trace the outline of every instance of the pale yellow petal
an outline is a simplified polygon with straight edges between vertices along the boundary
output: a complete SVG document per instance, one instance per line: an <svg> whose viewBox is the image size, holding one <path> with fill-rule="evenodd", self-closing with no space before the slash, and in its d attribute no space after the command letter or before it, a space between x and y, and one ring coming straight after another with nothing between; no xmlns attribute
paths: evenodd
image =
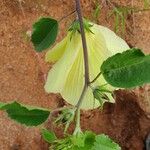
<svg viewBox="0 0 150 150"><path fill-rule="evenodd" d="M79 34L78 34L73 37L72 38L70 42L70 39L67 43L66 49L64 54L59 61L55 64L54 65L50 71L49 71L47 79L45 86L45 89L47 93L60 93L63 89L67 78L71 68L75 61L78 54L79 50L80 49L82 45L81 44L81 38Z"/></svg>
<svg viewBox="0 0 150 150"><path fill-rule="evenodd" d="M112 31L106 27L98 25L95 25L95 27L100 28L96 31L99 32L101 32L103 35L105 39L106 43L106 45L109 51L111 51L112 55L117 54L115 53L120 53L126 50L130 49L127 43L121 38L115 34L116 33Z"/></svg>
<svg viewBox="0 0 150 150"><path fill-rule="evenodd" d="M83 51L82 47L80 48L78 56L69 73L67 78L66 83L62 92L61 93L62 97L69 103L73 105L76 105L78 101L82 91L84 84L84 74L83 55ZM106 47L105 44L105 40L101 34L99 33L91 34L93 33L87 33L86 36L87 41L88 45L89 64L90 72L90 78L91 80L95 78L96 76L100 71L100 66L104 60L110 56L109 52ZM101 105L100 104L98 101L99 100L94 100L92 89L88 88L81 106L82 109L91 109L96 108ZM102 76L101 79L98 79L102 82L98 82L98 81L94 84L95 86L105 84L106 82ZM108 53L106 56L106 52Z"/></svg>
<svg viewBox="0 0 150 150"><path fill-rule="evenodd" d="M45 60L47 62L54 62L59 60L63 55L66 49L67 43L69 39L69 36L66 36L62 41L57 44L51 49L46 53Z"/></svg>
<svg viewBox="0 0 150 150"><path fill-rule="evenodd" d="M66 83L62 92L61 93L62 96L69 104L76 105L80 97L81 93L83 89L84 83L84 70L83 59L83 55L82 48L81 48L78 55L77 60L76 58L75 62L70 71L67 78ZM91 89L89 87L88 90L87 90L82 103L81 108L86 110L96 108L101 104L99 102L94 100L93 93Z"/></svg>
<svg viewBox="0 0 150 150"><path fill-rule="evenodd" d="M97 30L93 29L94 34L89 36L89 38L87 38L88 44L89 42L88 47L89 51L90 49L89 54L89 63L90 77L90 81L92 81L100 71L100 66L102 65L103 61L104 61L109 57L111 56L110 50L109 52L106 46L105 41L105 40L103 36L100 32L96 32L96 31ZM106 84L107 83L103 76L101 75L92 86L94 87ZM112 96L108 93L107 95L112 103L113 101L114 103L114 100ZM107 84L107 89L111 91L111 90L115 90L114 89L112 86L108 85ZM94 108L98 107L100 105L95 105Z"/></svg>
<svg viewBox="0 0 150 150"><path fill-rule="evenodd" d="M107 58L111 56L111 52L109 51L108 50L105 43L105 40L102 34L99 33L101 32L95 32L95 30L93 30L94 32L94 34L87 37L87 40L89 44L88 43L89 55L89 66L90 78L91 82L100 72L100 68L102 64ZM106 82L104 78L102 77L104 76L101 76L97 79L96 84L101 85L105 84Z"/></svg>
<svg viewBox="0 0 150 150"><path fill-rule="evenodd" d="M84 84L84 71L83 60L83 56L82 47L81 47L77 57L68 75L64 88L61 93L62 97L69 103L73 105L76 105L78 101L82 91Z"/></svg>
<svg viewBox="0 0 150 150"><path fill-rule="evenodd" d="M88 47L89 63L90 80L93 80L100 71L100 66L102 65L103 61L104 61L109 57L111 56L110 50L109 52L106 46L106 42L103 36L100 32L97 32L97 29L94 27L92 27L92 32L95 34L88 33L87 38Z"/></svg>
<svg viewBox="0 0 150 150"><path fill-rule="evenodd" d="M98 100L94 100L94 99L92 90L89 86L85 94L85 98L84 96L83 101L81 105L81 108L85 110L92 109L96 108L100 106L100 104Z"/></svg>
<svg viewBox="0 0 150 150"><path fill-rule="evenodd" d="M76 105L80 97L84 84L84 64L82 44L81 40L81 36L77 31L72 37L70 41L70 36L65 39L57 45L50 51L47 54L46 59L50 62L57 61L53 68L49 72L47 80L45 87L46 92L51 93L60 93L65 100L72 105ZM129 48L125 41L117 36L115 33L107 28L100 26L94 24L91 29L93 33L87 32L86 33L87 44L88 50L89 63L90 81L92 81L100 71L100 67L105 60L109 57L116 53L129 49ZM85 94L81 108L84 109L92 109L100 106L99 100L94 100L92 89L89 87ZM102 85L106 83L106 82L102 75L92 86L94 87ZM111 94L107 94L111 101L113 101ZM108 90L114 89L109 85L107 85Z"/></svg>

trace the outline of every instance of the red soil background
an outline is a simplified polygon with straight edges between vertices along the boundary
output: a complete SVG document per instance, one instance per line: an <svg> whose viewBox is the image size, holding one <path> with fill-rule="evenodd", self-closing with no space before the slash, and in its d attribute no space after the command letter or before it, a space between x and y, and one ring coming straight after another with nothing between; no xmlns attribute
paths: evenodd
<svg viewBox="0 0 150 150"><path fill-rule="evenodd" d="M73 10L74 10L74 5L73 0L24 0L22 3L23 10L25 15L23 15L22 9L19 4L18 0L0 0L0 101L5 102L16 100L19 102L32 105L49 108L55 108L63 105L63 101L59 96L52 94L46 94L43 88L44 84L42 71L46 72L51 66L47 64L43 64L43 69L39 64L37 57L35 55L32 45L25 37L25 33L31 29L33 22L41 16L50 16L59 20L61 18ZM122 146L123 150L144 150L144 141L150 130L150 91L149 86L144 86L146 87L136 89L131 91L116 91L116 104L106 104L103 111L96 110L84 112L82 114L82 129L95 131L97 133L106 133ZM48 149L48 146L42 139L38 128L28 128L18 124L8 118L5 112L0 112L0 150L44 150ZM150 53L150 11L145 11L143 12L139 12L129 16L127 20L127 28L125 36L126 41L131 45L143 49L145 53ZM98 20L99 23L113 29L114 25L114 18L112 17L108 19L106 15L109 11L110 7L104 4L101 15ZM90 19L93 19L92 14L95 6L94 5L93 0L82 0L83 11L85 16ZM113 1L116 5L123 6L130 6L143 7L143 3L142 0L115 0ZM73 16L60 22L60 31L58 41L65 35L67 28L75 16ZM58 130L58 135L61 135L62 128ZM42 60L44 57L44 53L40 54ZM50 123L45 124L50 128Z"/></svg>

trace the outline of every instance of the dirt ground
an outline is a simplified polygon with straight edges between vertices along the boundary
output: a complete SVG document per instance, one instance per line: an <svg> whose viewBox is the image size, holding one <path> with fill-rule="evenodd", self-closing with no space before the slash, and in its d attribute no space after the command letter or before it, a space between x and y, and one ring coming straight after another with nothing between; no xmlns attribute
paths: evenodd
<svg viewBox="0 0 150 150"><path fill-rule="evenodd" d="M62 99L58 96L53 94L46 94L43 88L44 82L42 72L47 72L51 65L43 64L43 69L39 64L38 60L33 50L32 44L26 38L25 33L31 29L33 22L41 16L50 16L59 20L74 9L74 5L73 0L26 0L22 1L22 6L20 5L19 0L0 0L0 101L5 102L16 100L21 103L50 108L55 108L63 105ZM150 131L150 90L148 85L143 88L139 88L131 91L116 91L116 104L105 104L103 112L96 110L85 112L82 113L82 126L83 130L91 130L97 133L105 133L112 137L117 142L121 145L123 150L144 150L144 142L146 137ZM20 125L10 120L4 112L0 112L0 150L47 150L48 146L42 139L38 128L28 128ZM135 13L129 16L127 20L127 29L124 37L131 46L142 48L145 53L150 53L150 11L140 11L142 12ZM114 25L114 18L112 17L108 19L106 15L109 12L110 8L107 4L103 3L103 8L100 16L98 20L99 23L113 29ZM92 19L92 14L95 7L92 0L82 0L84 15L90 19ZM143 5L142 0L113 0L114 4L125 6L131 6L142 7ZM60 31L58 41L64 36L66 31L74 16L72 16L60 22ZM40 55L43 60L44 53L40 54ZM58 130L58 135L61 134L61 129Z"/></svg>

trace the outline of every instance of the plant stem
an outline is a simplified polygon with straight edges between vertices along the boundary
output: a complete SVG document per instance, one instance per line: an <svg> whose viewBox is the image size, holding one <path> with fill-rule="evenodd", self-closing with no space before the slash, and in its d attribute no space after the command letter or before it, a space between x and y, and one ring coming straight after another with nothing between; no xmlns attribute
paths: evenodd
<svg viewBox="0 0 150 150"><path fill-rule="evenodd" d="M80 28L81 32L80 30L82 40L83 50L84 61L85 75L85 81L83 89L80 97L78 102L76 106L78 110L81 104L87 88L88 87L89 79L89 69L88 58L88 54L86 40L84 28L82 15L80 3L80 0L75 0L76 4L76 9L80 25Z"/></svg>
<svg viewBox="0 0 150 150"><path fill-rule="evenodd" d="M76 133L81 132L80 123L80 107L82 103L83 99L85 95L85 93L88 87L89 81L89 68L88 57L88 53L86 39L84 28L82 13L80 4L80 0L75 0L76 4L76 10L78 17L80 25L80 30L82 41L83 49L84 63L85 73L85 77L84 77L85 79L84 86L80 97L78 102L76 106L77 110L76 108L76 127L74 133L74 134L78 134Z"/></svg>
<svg viewBox="0 0 150 150"><path fill-rule="evenodd" d="M82 103L82 101L85 95L85 93L88 87L89 86L85 84L82 91L81 95L78 102L76 106L77 109L79 109Z"/></svg>
<svg viewBox="0 0 150 150"><path fill-rule="evenodd" d="M102 73L101 72L90 82L88 83L90 84L94 83L100 76Z"/></svg>
<svg viewBox="0 0 150 150"><path fill-rule="evenodd" d="M81 11L80 0L75 0L76 2L76 10L77 12L80 25L81 35L83 47L84 59L85 74L85 84L87 84L88 86L89 80L89 71L88 56L88 52L87 47L85 34L83 22L82 12Z"/></svg>
<svg viewBox="0 0 150 150"><path fill-rule="evenodd" d="M81 131L80 122L80 110L79 108L76 112L76 125L73 135L78 135L76 134L83 132Z"/></svg>

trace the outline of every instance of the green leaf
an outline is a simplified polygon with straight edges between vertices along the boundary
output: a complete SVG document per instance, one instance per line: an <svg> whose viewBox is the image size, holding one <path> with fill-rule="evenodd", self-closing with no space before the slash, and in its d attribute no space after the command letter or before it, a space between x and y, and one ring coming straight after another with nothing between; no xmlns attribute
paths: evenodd
<svg viewBox="0 0 150 150"><path fill-rule="evenodd" d="M81 133L80 135L73 136L72 138L72 142L74 146L73 149L70 150L91 150L92 146L94 145L95 139L95 134L93 132L87 131L85 133Z"/></svg>
<svg viewBox="0 0 150 150"><path fill-rule="evenodd" d="M54 132L52 132L46 129L42 129L42 136L45 141L49 143L50 143L54 142L57 138Z"/></svg>
<svg viewBox="0 0 150 150"><path fill-rule="evenodd" d="M58 32L58 22L55 20L51 18L42 18L38 20L33 26L33 31L32 35L31 40L34 45L36 51L40 52L48 48L55 42Z"/></svg>
<svg viewBox="0 0 150 150"><path fill-rule="evenodd" d="M84 145L84 141L85 139L84 134L81 133L81 134L74 136L72 136L71 140L74 146L81 147L85 146Z"/></svg>
<svg viewBox="0 0 150 150"><path fill-rule="evenodd" d="M87 150L91 150L92 146L93 147L95 140L95 135L96 137L95 133L88 131L86 131L85 134L85 140L84 149Z"/></svg>
<svg viewBox="0 0 150 150"><path fill-rule="evenodd" d="M95 140L96 140L92 149L90 150L121 150L120 146L114 142L107 136L103 134L101 135L96 136Z"/></svg>
<svg viewBox="0 0 150 150"><path fill-rule="evenodd" d="M9 117L14 120L22 124L25 124L27 126L37 126L41 124L46 121L50 113L47 109L32 107L25 106L20 104L16 102L12 102L14 103L7 103L3 104L5 103L0 104L0 109L2 110L6 110L6 113L7 111Z"/></svg>
<svg viewBox="0 0 150 150"><path fill-rule="evenodd" d="M89 131L85 131L87 132L76 135L70 135L65 138L61 139L57 139L57 140L51 142L51 146L50 149L59 150L121 150L121 149L118 144L117 144L114 142L107 136L103 134L101 135L97 135L94 133ZM51 133L50 135L50 141L51 139Z"/></svg>
<svg viewBox="0 0 150 150"><path fill-rule="evenodd" d="M85 133L81 133L76 135L69 135L63 139L61 139L55 140L52 144L51 142L51 146L50 149L61 150L91 150L92 146L93 147L95 140L95 136L96 136L93 132L87 131Z"/></svg>
<svg viewBox="0 0 150 150"><path fill-rule="evenodd" d="M131 88L136 86L140 86L147 83L150 83L150 55L145 56L144 54L141 50L133 48L122 53L121 54L119 53L109 58L105 61L104 62L101 67L101 71L106 81L111 85L115 87L126 88Z"/></svg>

